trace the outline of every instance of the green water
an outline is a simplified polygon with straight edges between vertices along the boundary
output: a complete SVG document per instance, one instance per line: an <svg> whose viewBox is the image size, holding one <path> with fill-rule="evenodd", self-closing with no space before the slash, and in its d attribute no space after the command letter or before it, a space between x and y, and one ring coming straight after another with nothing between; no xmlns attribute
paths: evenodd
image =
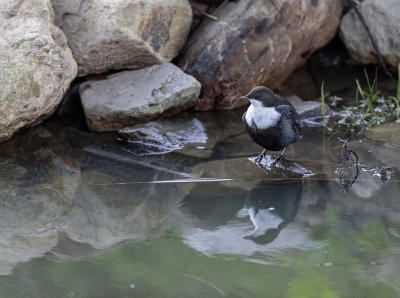
<svg viewBox="0 0 400 298"><path fill-rule="evenodd" d="M51 121L41 126L20 132L9 141L0 145L1 180L0 207L0 297L308 297L400 297L400 207L398 171L400 166L399 147L380 133L381 140L367 138L367 132L351 136L347 145L357 153L362 166L390 165L393 169L392 178L386 183L369 173L361 172L346 192L337 175L335 159L341 147L337 137L346 137L344 129L324 130L318 127L305 128L306 138L287 149L286 160L298 162L315 174L303 178L280 171L267 172L247 159L262 152L243 131L239 111L217 115L201 114L194 115L206 126L209 142L202 148L156 156L139 157L119 147L114 134L96 134L79 131Z"/></svg>

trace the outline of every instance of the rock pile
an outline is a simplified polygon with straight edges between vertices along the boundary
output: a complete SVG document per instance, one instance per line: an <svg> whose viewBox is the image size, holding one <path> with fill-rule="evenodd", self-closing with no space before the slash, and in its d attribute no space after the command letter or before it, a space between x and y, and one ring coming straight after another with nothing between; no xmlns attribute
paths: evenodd
<svg viewBox="0 0 400 298"><path fill-rule="evenodd" d="M337 31L342 9L342 0L323 1L319 0L297 2L248 0L219 2L178 0L165 1L115 0L84 1L80 0L11 0L0 4L0 26L3 33L0 39L0 84L2 88L0 95L0 141L8 139L21 128L35 125L47 118L54 112L75 77L83 77L73 83L73 92L68 92L66 100L79 94L89 128L94 131L117 130L157 118L166 118L192 107L199 110L218 109L232 109L240 106L237 100L238 96L247 93L254 85L267 85L274 90L316 50L326 44ZM196 21L191 27L193 16L193 7ZM199 15L206 19L198 23ZM70 107L75 105L62 104Z"/></svg>

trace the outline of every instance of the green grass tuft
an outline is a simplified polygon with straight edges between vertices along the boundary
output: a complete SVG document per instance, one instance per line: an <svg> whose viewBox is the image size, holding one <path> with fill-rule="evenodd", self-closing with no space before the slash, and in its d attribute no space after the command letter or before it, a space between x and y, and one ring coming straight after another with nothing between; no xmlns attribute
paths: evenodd
<svg viewBox="0 0 400 298"><path fill-rule="evenodd" d="M362 90L362 89L358 80L356 80L357 87L356 94L356 102L355 106L348 107L344 107L343 118L338 122L341 124L348 124L352 129L357 128L366 128L386 122L393 121L393 120L400 121L400 63L399 66L399 73L397 91L397 96L392 96L384 97L378 89L377 78L377 73L376 71L374 81L371 83L364 68L368 86L368 91Z"/></svg>

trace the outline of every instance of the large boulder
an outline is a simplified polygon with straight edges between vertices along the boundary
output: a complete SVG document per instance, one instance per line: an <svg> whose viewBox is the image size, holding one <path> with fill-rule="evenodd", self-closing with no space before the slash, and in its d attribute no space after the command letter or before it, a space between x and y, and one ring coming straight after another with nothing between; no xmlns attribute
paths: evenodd
<svg viewBox="0 0 400 298"><path fill-rule="evenodd" d="M105 80L93 81L89 81L82 84L79 89L87 123L90 129L96 131L106 131L117 130L159 117L168 117L192 106L196 105L201 86L199 82L191 76L184 73L177 67L169 62L164 64L147 67L139 70L125 71L111 75Z"/></svg>
<svg viewBox="0 0 400 298"><path fill-rule="evenodd" d="M400 62L400 1L396 0L364 0L358 7L359 10L384 60L393 70L397 70L398 65ZM343 17L340 26L340 35L354 61L360 64L380 64L379 59L366 30L355 10L353 8Z"/></svg>
<svg viewBox="0 0 400 298"><path fill-rule="evenodd" d="M68 41L79 67L78 76L82 76L91 73L100 73L112 69L141 68L169 61L176 56L186 40L192 20L192 10L187 0L171 0L167 1L159 0L144 1L134 0L109 0L89 1L75 0L71 1L59 0L52 0L56 17L55 22L67 35Z"/></svg>
<svg viewBox="0 0 400 298"><path fill-rule="evenodd" d="M336 32L339 24L342 8L342 0L322 1L276 1L242 0L237 2L228 2L219 10L213 13L219 17L217 21L207 20L190 38L184 49L185 55L179 64L182 70L196 77L202 84L201 102L197 109L206 110L211 108L224 109L234 108L247 103L238 102L237 98L241 95L246 94L254 87L258 85L265 85L272 89L276 88L290 75L292 71L305 62L313 52L329 42Z"/></svg>
<svg viewBox="0 0 400 298"><path fill-rule="evenodd" d="M54 112L61 100L63 95L76 75L77 66L67 45L65 36L59 28L53 25L53 13L50 0L12 0L0 2L0 90L0 142L9 139L15 132L24 127L32 126L40 123Z"/></svg>

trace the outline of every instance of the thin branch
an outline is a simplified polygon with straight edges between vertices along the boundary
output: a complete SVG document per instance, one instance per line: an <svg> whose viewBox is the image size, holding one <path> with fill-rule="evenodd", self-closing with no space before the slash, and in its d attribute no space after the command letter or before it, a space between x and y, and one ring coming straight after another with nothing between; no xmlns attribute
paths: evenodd
<svg viewBox="0 0 400 298"><path fill-rule="evenodd" d="M217 20L219 19L217 17L206 12L202 10L195 6L196 5L191 4L192 7L199 12L205 16L211 19L216 21Z"/></svg>

